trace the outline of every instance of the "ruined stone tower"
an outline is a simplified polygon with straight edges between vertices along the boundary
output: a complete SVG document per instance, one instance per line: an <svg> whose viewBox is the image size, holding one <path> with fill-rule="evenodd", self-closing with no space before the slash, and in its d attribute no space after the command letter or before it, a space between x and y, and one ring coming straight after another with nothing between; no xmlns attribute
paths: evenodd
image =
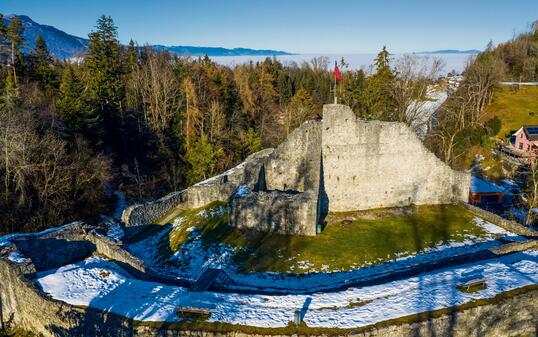
<svg viewBox="0 0 538 337"><path fill-rule="evenodd" d="M344 105L332 104L323 106L323 121L309 121L293 132L267 159L262 168L263 190L255 190L246 195L234 196L230 199L230 225L238 227L246 227L292 234L314 235L321 215L326 213L388 207L399 207L414 204L447 204L468 198L469 174L454 171L426 149L411 129L402 123L358 120L352 110Z"/></svg>

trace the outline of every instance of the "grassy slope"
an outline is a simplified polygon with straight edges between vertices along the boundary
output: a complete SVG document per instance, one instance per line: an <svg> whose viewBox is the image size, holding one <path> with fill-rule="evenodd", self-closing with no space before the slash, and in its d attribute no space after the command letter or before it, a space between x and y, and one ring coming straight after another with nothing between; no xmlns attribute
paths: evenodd
<svg viewBox="0 0 538 337"><path fill-rule="evenodd" d="M530 125L534 124L538 125L538 87L530 86L523 86L517 91L508 86L501 86L499 90L494 94L493 101L485 110L484 122L496 116L502 121L501 129L495 137L499 139L506 140L523 125ZM504 177L505 173L502 162L497 158L492 155L491 148L475 145L469 151L466 161L465 167L470 167L477 155L481 155L485 158L480 165L484 168L490 168L482 173L490 180L496 181Z"/></svg>
<svg viewBox="0 0 538 337"><path fill-rule="evenodd" d="M170 233L161 251L172 253L180 249L182 244L189 240L190 233L186 229L194 225L202 230L202 239L205 244L226 243L236 248L236 263L248 272L260 271L293 272L299 273L314 270L321 270L324 265L330 269L349 270L364 265L380 263L396 258L398 253L414 253L423 249L451 241L463 241L464 234L483 235L485 231L471 223L474 216L460 206L420 206L413 209L409 209L403 214L395 214L382 210L369 211L365 216L354 214L335 214L328 217L329 223L320 235L313 237L266 234L240 231L226 225L227 214L204 219L196 214L201 210L187 210L179 215L184 218L181 227L174 228ZM348 224L342 224L342 219L356 219ZM216 203L207 208L222 206ZM306 260L309 265L301 269Z"/></svg>
<svg viewBox="0 0 538 337"><path fill-rule="evenodd" d="M495 93L492 104L486 108L486 120L496 116L500 118L502 122L502 126L501 130L496 136L500 138L508 138L510 134L518 129L523 125L538 125L538 87L529 86L525 87L523 86L520 90L516 91L511 90L509 86L502 86L500 90Z"/></svg>

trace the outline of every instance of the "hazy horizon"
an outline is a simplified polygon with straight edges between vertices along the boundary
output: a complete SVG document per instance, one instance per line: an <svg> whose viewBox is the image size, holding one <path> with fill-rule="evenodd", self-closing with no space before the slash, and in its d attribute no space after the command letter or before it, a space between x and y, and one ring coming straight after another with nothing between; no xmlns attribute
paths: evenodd
<svg viewBox="0 0 538 337"><path fill-rule="evenodd" d="M77 2L61 0L50 0L45 2L37 0L4 0L0 6L0 12L7 14L27 15L40 24L51 25L72 35L84 37L94 28L97 18L102 14L111 15L119 28L119 39L123 44L132 39L141 44L183 45L234 48L271 49L300 54L352 54L375 53L385 45L392 53L404 53L451 49L465 50L476 49L482 50L491 39L496 43L508 40L517 32L524 31L533 20L537 19L538 1L520 0L517 6L510 2L477 0L472 2L460 0L445 3L417 0L404 2L389 0L382 3L371 1L356 2L348 0L336 6L318 0L289 2L278 0L267 3L250 2L245 0L213 2L209 0L181 3L170 0L160 1L158 5L140 0L132 0Z"/></svg>

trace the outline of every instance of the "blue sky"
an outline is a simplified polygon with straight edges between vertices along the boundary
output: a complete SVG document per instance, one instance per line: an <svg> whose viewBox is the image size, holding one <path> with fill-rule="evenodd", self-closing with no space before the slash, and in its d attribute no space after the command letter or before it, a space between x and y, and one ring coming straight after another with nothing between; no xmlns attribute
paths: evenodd
<svg viewBox="0 0 538 337"><path fill-rule="evenodd" d="M489 40L500 42L511 38L513 34L525 30L531 22L538 19L538 0L354 0L329 1L308 0L175 0L0 0L0 12L4 14L26 14L39 23L52 25L69 33L85 37L94 26L98 16L102 14L111 15L119 28L119 39L125 43L131 38L140 44L191 45L201 46L240 47L284 50L299 53L366 53L377 52L384 44L394 53L444 49L483 49Z"/></svg>

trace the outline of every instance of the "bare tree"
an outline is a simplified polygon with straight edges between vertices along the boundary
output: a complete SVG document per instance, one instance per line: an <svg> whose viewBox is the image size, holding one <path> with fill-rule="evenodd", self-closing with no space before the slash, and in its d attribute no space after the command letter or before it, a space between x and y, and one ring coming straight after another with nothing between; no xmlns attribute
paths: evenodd
<svg viewBox="0 0 538 337"><path fill-rule="evenodd" d="M135 87L142 101L145 122L154 130L160 131L168 127L171 120L174 115L178 110L179 94L179 84L173 72L170 56L166 53L156 52L148 48L146 52L147 56L143 64L135 71Z"/></svg>
<svg viewBox="0 0 538 337"><path fill-rule="evenodd" d="M209 138L210 142L214 142L215 140L219 138L224 130L225 120L225 116L222 104L216 100L213 100L210 104L208 114L209 112Z"/></svg>
<svg viewBox="0 0 538 337"><path fill-rule="evenodd" d="M523 195L526 201L526 205L527 209L525 220L525 225L529 226L533 224L536 219L538 215L535 208L538 208L538 164L536 158L532 158L529 163L528 166L527 178L528 184L527 188Z"/></svg>
<svg viewBox="0 0 538 337"><path fill-rule="evenodd" d="M440 105L446 98L446 93L445 95L434 87L433 82L444 67L444 62L440 59L435 58L431 59L414 55L405 55L398 59L397 64L395 68L396 78L393 91L394 100L396 105L395 111L396 115L391 119L404 122L410 126L415 130L425 134L435 112Z"/></svg>

